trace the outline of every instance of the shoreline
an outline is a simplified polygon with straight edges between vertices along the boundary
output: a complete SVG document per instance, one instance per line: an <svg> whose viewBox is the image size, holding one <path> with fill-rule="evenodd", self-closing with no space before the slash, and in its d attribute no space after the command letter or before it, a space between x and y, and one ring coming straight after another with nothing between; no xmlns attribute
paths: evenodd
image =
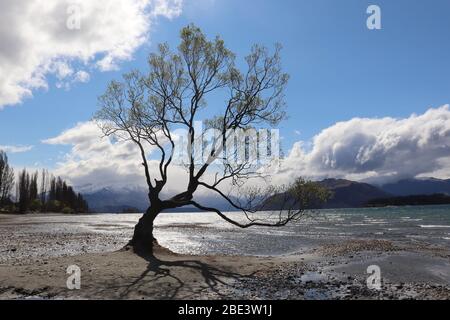
<svg viewBox="0 0 450 320"><path fill-rule="evenodd" d="M69 219L61 214L29 215L26 220L16 216L0 215L0 299L243 299L389 299L450 299L450 249L445 243L424 241L414 238L387 238L383 235L369 234L357 237L347 236L339 238L327 237L312 238L302 237L294 239L297 249L279 254L233 254L233 250L217 254L195 248L197 244L212 244L208 248L228 246L234 234L228 229L209 229L196 220L195 225L177 224L175 228L162 224L158 227L160 236L168 234L162 245L167 247L167 239L171 239L174 248L185 248L174 242L179 234L189 233L193 238L189 245L194 253L176 253L160 247L154 255L159 259L146 259L128 251L121 250L131 235L134 221L130 215L116 221L110 217L103 219ZM81 270L81 290L68 290L66 284L69 275L66 271L69 265L78 265ZM367 285L367 268L374 265L380 268L382 285L381 290L370 289ZM250 233L236 243L240 245L245 241L258 240L268 236L274 253L275 244L273 240L284 239L285 234L262 235ZM223 233L217 238L211 237L218 232Z"/></svg>
<svg viewBox="0 0 450 320"><path fill-rule="evenodd" d="M373 240L361 241L349 240L343 243L321 246L306 253L273 257L237 256L197 256L176 254L162 247L155 251L155 259L146 259L131 252L122 250L108 253L97 253L44 259L36 263L19 265L0 265L0 299L198 299L291 299L295 300L312 299L450 299L450 276L436 272L436 266L441 266L441 272L448 270L450 253L442 248L400 248L386 241ZM367 288L367 266L378 264L382 271L382 289L376 290ZM69 265L78 265L81 270L81 290L69 290L66 286L67 276L66 270Z"/></svg>

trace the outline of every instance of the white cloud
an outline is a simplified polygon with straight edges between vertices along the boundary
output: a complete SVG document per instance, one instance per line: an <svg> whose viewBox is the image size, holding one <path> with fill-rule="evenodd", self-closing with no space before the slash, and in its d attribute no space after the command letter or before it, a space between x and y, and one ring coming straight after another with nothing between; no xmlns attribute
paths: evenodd
<svg viewBox="0 0 450 320"><path fill-rule="evenodd" d="M420 115L412 115L406 119L383 118L378 119L362 118L355 118L344 122L340 122L320 132L312 141L310 151L306 150L303 142L296 143L285 160L281 168L278 179L286 180L296 176L304 176L312 178L337 177L342 177L359 180L365 179L382 181L383 180L407 178L426 175L435 175L442 178L450 178L450 113L449 106L445 105L439 108L431 109Z"/></svg>
<svg viewBox="0 0 450 320"><path fill-rule="evenodd" d="M144 182L139 170L141 169L139 155L132 142L114 142L110 139L106 137L102 137L102 133L95 123L91 122L78 123L75 127L65 131L55 138L44 140L43 143L54 145L72 145L71 151L58 163L57 168L52 172L69 180L73 185L81 187L87 185L94 184L99 188L113 185L128 184L133 184L140 185Z"/></svg>
<svg viewBox="0 0 450 320"><path fill-rule="evenodd" d="M155 16L162 15L160 16L165 16L169 18L173 18L179 16L181 13L182 4L183 0L155 0L154 8L152 14Z"/></svg>
<svg viewBox="0 0 450 320"><path fill-rule="evenodd" d="M90 74L85 71L81 70L75 74L74 81L76 82L80 82L84 83L89 82L90 78Z"/></svg>
<svg viewBox="0 0 450 320"><path fill-rule="evenodd" d="M101 131L93 121L79 123L54 138L43 140L42 143L53 145L71 145L71 150L60 159L55 168L51 170L54 175L63 177L80 192L89 193L105 188L112 189L147 189L140 153L134 143L129 141L118 141L114 138L104 137ZM188 181L188 173L182 166L171 165L168 171L168 181L163 191L162 197L170 197L186 189ZM152 159L152 153L156 148L147 145L148 162L152 179L159 178L159 162L156 155ZM197 199L205 200L206 194L211 201L217 201L216 194L211 198L211 192L201 187L196 194ZM210 172L204 176L207 181L212 181L214 177ZM173 137L176 141L178 137L174 132Z"/></svg>
<svg viewBox="0 0 450 320"><path fill-rule="evenodd" d="M71 145L72 147L69 153L64 156L52 172L66 179L80 191L87 192L107 187L119 188L126 187L146 187L144 172L139 151L134 143L129 141L118 141L113 138L104 137L101 131L94 122L83 122L53 138L41 142L52 145ZM169 193L178 190L184 186L181 182L186 174L185 169L173 166L168 174L177 179L171 179L165 191ZM157 160L149 160L152 177L159 178L158 164ZM147 146L146 150L150 159L155 147Z"/></svg>
<svg viewBox="0 0 450 320"><path fill-rule="evenodd" d="M119 62L130 59L135 50L147 40L152 24L158 16L173 18L181 13L182 0L110 0L106 1L96 0L29 0L25 1L9 0L1 0L0 5L0 75L0 108L6 105L12 105L22 102L24 98L32 96L33 90L48 88L47 75L54 74L59 81L57 86L67 88L67 83L75 81L84 82L90 80L85 69L90 68L106 71L116 68ZM68 29L67 20L73 17L74 12L67 9L75 3L80 9L80 29Z"/></svg>
<svg viewBox="0 0 450 320"><path fill-rule="evenodd" d="M449 178L450 168L450 110L448 105L438 108L429 110L423 114L402 119L386 118L375 119L365 118L355 118L348 121L338 123L321 131L311 142L297 142L283 161L277 173L271 175L273 184L287 183L296 177L301 176L313 179L332 177L346 178L356 180L384 181L419 176L433 176L439 178ZM58 164L53 172L65 178L82 191L96 190L105 187L116 187L145 186L143 171L138 151L132 142L119 142L109 138L102 137L102 133L93 122L83 122L55 137L42 142L49 144L58 145L63 144L72 146L71 150ZM179 191L186 186L187 176L183 167L171 166L169 173L169 180L166 192L168 195ZM149 160L153 177L158 177L157 160ZM152 149L147 151L151 155ZM208 180L211 175L204 178Z"/></svg>
<svg viewBox="0 0 450 320"><path fill-rule="evenodd" d="M21 153L29 151L33 148L33 146L15 145L0 145L0 150L1 150L7 153Z"/></svg>

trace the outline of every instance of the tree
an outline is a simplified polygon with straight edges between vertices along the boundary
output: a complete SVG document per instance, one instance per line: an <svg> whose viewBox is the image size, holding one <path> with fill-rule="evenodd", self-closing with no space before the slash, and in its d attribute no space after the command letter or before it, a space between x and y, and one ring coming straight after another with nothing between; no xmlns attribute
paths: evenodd
<svg viewBox="0 0 450 320"><path fill-rule="evenodd" d="M50 188L48 197L48 201L46 203L46 209L51 212L56 212L61 211L64 213L87 213L89 210L87 202L84 199L81 194L75 192L72 187L67 184L61 177L55 177L51 176L50 179L47 172L45 179L50 181Z"/></svg>
<svg viewBox="0 0 450 320"><path fill-rule="evenodd" d="M47 196L49 180L49 174L47 170L43 169L42 168L41 174L40 193L40 199L42 206L46 207L45 206L47 201Z"/></svg>
<svg viewBox="0 0 450 320"><path fill-rule="evenodd" d="M29 197L31 202L38 199L38 173L37 171L30 176Z"/></svg>
<svg viewBox="0 0 450 320"><path fill-rule="evenodd" d="M235 190L245 188L244 183L252 178L266 178L255 166L247 149L243 161L221 161L224 153L233 158L239 151L231 147L236 141L232 133L236 130L247 131L263 125L276 126L285 116L284 92L289 76L282 72L280 54L281 46L277 45L273 53L261 46L255 44L246 58L246 71L241 71L236 67L234 54L226 48L223 40L218 37L209 41L199 28L191 25L180 30L181 42L176 51L172 51L167 44L161 44L157 53L150 54L148 60L149 72L144 74L137 70L124 75L122 82L112 81L103 95L99 99L99 110L94 117L105 136L112 136L116 139L131 141L135 144L142 160L150 205L135 227L133 237L128 244L137 252L152 253L153 245L157 244L153 234L153 225L157 216L165 210L189 206L205 211L213 212L236 227L269 226L280 227L303 216L304 208L297 204L304 203L309 199L295 199L295 205L281 209L275 219L263 220L258 216L253 219L253 213L263 209L268 200L276 194L288 190L294 190L304 187L302 183L282 188L268 187L247 188L245 193L240 191L233 196L224 190L223 185L229 182ZM163 199L162 193L168 183L168 170L172 163L177 142L172 133L176 128L183 128L188 132L187 151L185 166L188 175L185 191ZM193 197L200 187L225 199L233 209L240 210L247 221L234 220L220 210L202 205ZM206 127L220 133L212 141L204 158L198 159L198 140L205 132L196 132L195 123L204 116ZM151 169L147 153L150 147L157 150L159 156L156 175ZM214 94L225 102L222 107L208 108L208 103ZM310 194L298 190L290 193L296 195ZM244 149L250 144L246 140Z"/></svg>
<svg viewBox="0 0 450 320"><path fill-rule="evenodd" d="M87 213L89 210L87 202L83 198L81 194L75 192L72 187L67 184L61 177L56 177L49 175L48 171L43 170L40 179L40 189L38 189L39 173L37 172L30 175L24 168L20 173L16 187L19 212L24 213L29 211L40 212L51 212L76 213ZM48 184L50 184L50 190L48 191Z"/></svg>
<svg viewBox="0 0 450 320"><path fill-rule="evenodd" d="M56 199L56 179L53 175L50 179L50 188L48 200L51 201L55 201Z"/></svg>
<svg viewBox="0 0 450 320"><path fill-rule="evenodd" d="M10 198L12 189L14 185L14 170L9 166L7 154L0 149L0 205L6 203Z"/></svg>
<svg viewBox="0 0 450 320"><path fill-rule="evenodd" d="M29 209L30 203L30 177L27 171L25 169L20 172L17 187L17 193L19 212L24 213Z"/></svg>

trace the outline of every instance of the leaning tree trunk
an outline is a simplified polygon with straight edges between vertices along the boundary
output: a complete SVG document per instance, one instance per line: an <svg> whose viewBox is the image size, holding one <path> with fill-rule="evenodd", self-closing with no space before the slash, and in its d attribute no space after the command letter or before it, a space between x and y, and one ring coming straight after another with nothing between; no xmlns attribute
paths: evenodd
<svg viewBox="0 0 450 320"><path fill-rule="evenodd" d="M157 240L153 237L154 221L158 215L162 210L161 206L151 205L140 219L136 225L134 231L133 237L130 241L128 245L132 247L135 252L141 254L153 254L154 245L158 245Z"/></svg>

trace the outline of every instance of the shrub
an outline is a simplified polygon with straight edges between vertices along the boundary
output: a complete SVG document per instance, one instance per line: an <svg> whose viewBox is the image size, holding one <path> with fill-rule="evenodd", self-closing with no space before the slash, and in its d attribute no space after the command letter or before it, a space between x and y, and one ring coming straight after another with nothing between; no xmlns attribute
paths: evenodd
<svg viewBox="0 0 450 320"><path fill-rule="evenodd" d="M47 211L52 212L60 212L62 208L61 202L57 200L51 200L53 201L49 201L47 205Z"/></svg>
<svg viewBox="0 0 450 320"><path fill-rule="evenodd" d="M65 207L62 209L62 213L65 214L70 214L74 213L74 210L69 207Z"/></svg>
<svg viewBox="0 0 450 320"><path fill-rule="evenodd" d="M31 210L29 211L37 212L41 211L42 206L42 202L38 199L36 199L32 201L29 208Z"/></svg>

